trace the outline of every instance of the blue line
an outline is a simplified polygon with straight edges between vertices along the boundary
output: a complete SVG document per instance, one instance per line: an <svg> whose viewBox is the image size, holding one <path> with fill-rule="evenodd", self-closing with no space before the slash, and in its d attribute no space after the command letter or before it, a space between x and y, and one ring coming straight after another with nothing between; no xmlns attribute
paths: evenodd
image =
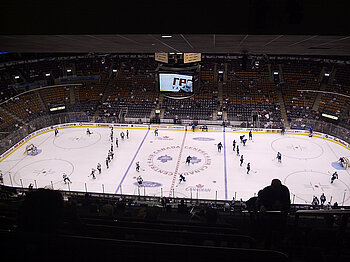
<svg viewBox="0 0 350 262"><path fill-rule="evenodd" d="M150 127L148 127L148 129L146 133L137 150L125 173L122 179L115 192L116 195L119 190L122 184L130 169L141 148L150 130Z"/></svg>
<svg viewBox="0 0 350 262"><path fill-rule="evenodd" d="M226 150L225 133L225 127L223 127L223 140L224 146L223 144L224 150L224 172L225 188L225 200L227 200L228 199L227 194L227 174L226 157Z"/></svg>

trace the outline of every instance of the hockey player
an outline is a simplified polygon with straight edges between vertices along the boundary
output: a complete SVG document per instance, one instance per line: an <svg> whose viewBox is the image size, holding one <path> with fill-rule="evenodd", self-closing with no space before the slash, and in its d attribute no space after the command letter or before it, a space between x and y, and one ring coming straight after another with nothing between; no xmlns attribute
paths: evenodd
<svg viewBox="0 0 350 262"><path fill-rule="evenodd" d="M237 151L237 156L239 156L239 146L237 144L236 153Z"/></svg>
<svg viewBox="0 0 350 262"><path fill-rule="evenodd" d="M127 129L126 133L126 137L128 140L129 136L129 131Z"/></svg>
<svg viewBox="0 0 350 262"><path fill-rule="evenodd" d="M139 187L142 186L143 180L141 176L140 175L137 179L137 181L139 185Z"/></svg>
<svg viewBox="0 0 350 262"><path fill-rule="evenodd" d="M116 146L118 149L118 137L116 137Z"/></svg>
<svg viewBox="0 0 350 262"><path fill-rule="evenodd" d="M241 155L240 162L240 166L242 166L244 160L243 155Z"/></svg>
<svg viewBox="0 0 350 262"><path fill-rule="evenodd" d="M28 189L31 189L29 190L33 189L33 184L31 182L28 187Z"/></svg>
<svg viewBox="0 0 350 262"><path fill-rule="evenodd" d="M250 168L250 163L248 163L247 166L247 174L249 174L251 167Z"/></svg>
<svg viewBox="0 0 350 262"><path fill-rule="evenodd" d="M99 162L97 165L97 169L99 172L100 175L101 173L101 164Z"/></svg>
<svg viewBox="0 0 350 262"><path fill-rule="evenodd" d="M90 136L92 134L90 130L89 129L88 127L86 133L86 134Z"/></svg>
<svg viewBox="0 0 350 262"><path fill-rule="evenodd" d="M186 164L190 165L190 162L192 158L193 157L189 156L186 158Z"/></svg>
<svg viewBox="0 0 350 262"><path fill-rule="evenodd" d="M108 170L109 167L109 157L107 157L105 163L106 161L106 166Z"/></svg>
<svg viewBox="0 0 350 262"><path fill-rule="evenodd" d="M335 179L338 179L338 176L337 172L334 172L331 178L331 183L333 183Z"/></svg>
<svg viewBox="0 0 350 262"><path fill-rule="evenodd" d="M240 136L240 142L243 143L243 140L245 135L241 135L243 136Z"/></svg>
<svg viewBox="0 0 350 262"><path fill-rule="evenodd" d="M4 184L4 181L2 172L0 170L0 184Z"/></svg>
<svg viewBox="0 0 350 262"><path fill-rule="evenodd" d="M156 137L157 135L158 137L158 128L156 128L154 132Z"/></svg>
<svg viewBox="0 0 350 262"><path fill-rule="evenodd" d="M310 127L309 132L309 137L312 137L313 135L313 129L314 128Z"/></svg>
<svg viewBox="0 0 350 262"><path fill-rule="evenodd" d="M218 153L219 151L220 153L223 146L221 142L219 142L218 146L217 144L218 149Z"/></svg>
<svg viewBox="0 0 350 262"><path fill-rule="evenodd" d="M136 162L136 171L139 172L140 170L140 166L139 162Z"/></svg>
<svg viewBox="0 0 350 262"><path fill-rule="evenodd" d="M63 174L63 180L65 184L70 183L72 183L69 178L66 174Z"/></svg>
<svg viewBox="0 0 350 262"><path fill-rule="evenodd" d="M326 198L323 192L322 195L320 197L321 205L325 205L324 204L326 200Z"/></svg>
<svg viewBox="0 0 350 262"><path fill-rule="evenodd" d="M55 136L57 136L58 132L58 131L57 127L54 132L55 132Z"/></svg>
<svg viewBox="0 0 350 262"><path fill-rule="evenodd" d="M113 142L113 133L111 133L110 136L110 141Z"/></svg>
<svg viewBox="0 0 350 262"><path fill-rule="evenodd" d="M235 151L236 142L237 141L233 140L233 151Z"/></svg>
<svg viewBox="0 0 350 262"><path fill-rule="evenodd" d="M278 151L277 155L276 159L277 158L279 163L281 163L281 153L279 152Z"/></svg>
<svg viewBox="0 0 350 262"><path fill-rule="evenodd" d="M93 179L96 179L95 175L95 171L96 171L93 167L91 173L92 174L88 175L93 177Z"/></svg>
<svg viewBox="0 0 350 262"><path fill-rule="evenodd" d="M245 146L245 144L247 140L248 139L243 139L242 142L243 142L243 146Z"/></svg>
<svg viewBox="0 0 350 262"><path fill-rule="evenodd" d="M120 135L123 140L124 140L124 136L125 136L123 131L122 133L121 131Z"/></svg>
<svg viewBox="0 0 350 262"><path fill-rule="evenodd" d="M111 151L109 151L108 154L109 159L113 159L114 157L114 153ZM109 160L109 162L110 162L110 161Z"/></svg>
<svg viewBox="0 0 350 262"><path fill-rule="evenodd" d="M253 132L249 131L249 140L252 140L252 133Z"/></svg>
<svg viewBox="0 0 350 262"><path fill-rule="evenodd" d="M113 152L113 144L111 144L110 151Z"/></svg>
<svg viewBox="0 0 350 262"><path fill-rule="evenodd" d="M181 181L186 182L186 180L184 176L182 175L184 174L180 174L179 183L183 182Z"/></svg>
<svg viewBox="0 0 350 262"><path fill-rule="evenodd" d="M318 200L317 196L313 196L313 199L311 204L314 206L318 206L319 204L319 198Z"/></svg>
<svg viewBox="0 0 350 262"><path fill-rule="evenodd" d="M343 168L344 166L345 161L343 157L340 157L338 161Z"/></svg>

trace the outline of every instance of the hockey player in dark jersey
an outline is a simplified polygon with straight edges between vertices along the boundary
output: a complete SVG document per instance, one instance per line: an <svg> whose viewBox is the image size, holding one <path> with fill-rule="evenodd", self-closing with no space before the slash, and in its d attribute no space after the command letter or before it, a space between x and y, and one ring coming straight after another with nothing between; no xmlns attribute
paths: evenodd
<svg viewBox="0 0 350 262"><path fill-rule="evenodd" d="M142 186L143 180L141 176L140 175L137 179L137 180L139 187Z"/></svg>
<svg viewBox="0 0 350 262"><path fill-rule="evenodd" d="M92 133L89 129L90 128L87 128L86 133L86 134L90 136Z"/></svg>
<svg viewBox="0 0 350 262"><path fill-rule="evenodd" d="M186 158L186 164L190 165L190 162L192 158L193 157L189 156Z"/></svg>
<svg viewBox="0 0 350 262"><path fill-rule="evenodd" d="M243 143L243 138L244 140L245 135L241 135L240 138L240 142Z"/></svg>
<svg viewBox="0 0 350 262"><path fill-rule="evenodd" d="M278 151L277 155L276 159L277 158L279 163L281 163L281 153L279 152Z"/></svg>
<svg viewBox="0 0 350 262"><path fill-rule="evenodd" d="M183 182L181 181L185 182L186 182L186 181L185 177L181 174L180 173L179 183Z"/></svg>
<svg viewBox="0 0 350 262"><path fill-rule="evenodd" d="M336 172L334 172L331 178L331 183L333 183L335 179L338 179L338 173Z"/></svg>
<svg viewBox="0 0 350 262"><path fill-rule="evenodd" d="M68 176L65 174L63 174L63 180L65 184L68 183L72 183Z"/></svg>
<svg viewBox="0 0 350 262"><path fill-rule="evenodd" d="M223 146L221 142L219 142L217 146L218 148L218 152L221 152L221 150Z"/></svg>
<svg viewBox="0 0 350 262"><path fill-rule="evenodd" d="M240 162L240 166L242 166L244 160L243 155L241 155Z"/></svg>

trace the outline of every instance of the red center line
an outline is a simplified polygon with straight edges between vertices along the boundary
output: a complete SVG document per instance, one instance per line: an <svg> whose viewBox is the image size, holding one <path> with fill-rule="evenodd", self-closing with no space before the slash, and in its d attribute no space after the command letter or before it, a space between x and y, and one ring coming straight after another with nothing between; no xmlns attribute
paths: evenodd
<svg viewBox="0 0 350 262"><path fill-rule="evenodd" d="M185 140L187 133L187 129L186 127L185 132L182 143L179 154L176 166L174 173L170 190L169 195L169 197L172 197L172 194L175 184L178 173L179 168L181 160L181 158L184 146Z"/></svg>

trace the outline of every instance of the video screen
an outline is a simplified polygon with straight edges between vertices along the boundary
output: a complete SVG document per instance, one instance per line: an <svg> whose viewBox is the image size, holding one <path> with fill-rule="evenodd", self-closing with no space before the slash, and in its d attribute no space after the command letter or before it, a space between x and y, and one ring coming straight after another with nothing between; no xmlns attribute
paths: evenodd
<svg viewBox="0 0 350 262"><path fill-rule="evenodd" d="M159 73L159 81L160 91L171 92L178 92L193 93L193 76L191 75L180 74L168 73Z"/></svg>

